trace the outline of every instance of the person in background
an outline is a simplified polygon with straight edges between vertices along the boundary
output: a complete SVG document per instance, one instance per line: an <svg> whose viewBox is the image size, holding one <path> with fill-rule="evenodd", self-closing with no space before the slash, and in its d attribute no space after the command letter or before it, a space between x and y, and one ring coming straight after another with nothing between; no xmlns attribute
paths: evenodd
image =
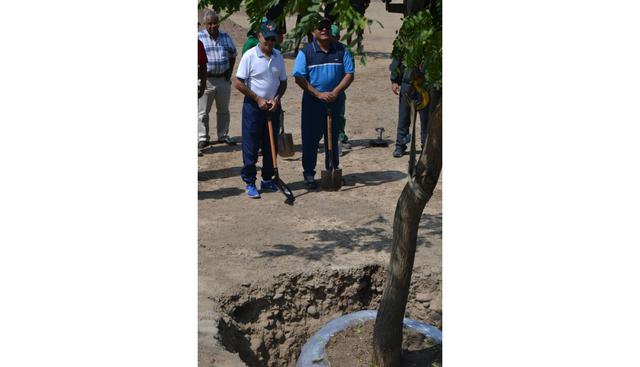
<svg viewBox="0 0 640 367"><path fill-rule="evenodd" d="M279 0L275 5L268 9L266 15L262 18L259 26L257 27L259 28L261 24L271 21L276 22L281 15L284 11L284 8L287 4L289 0ZM247 40L243 46L242 53L243 54L249 49L259 44L256 31L253 29L247 33ZM276 25L278 30L279 36L274 47L277 50L281 51L281 45L283 41L283 37L286 32L286 22L281 18L279 25L277 22Z"/></svg>
<svg viewBox="0 0 640 367"><path fill-rule="evenodd" d="M406 99L406 93L411 91L413 87L411 85L413 70L404 68L397 58L393 58L390 67L391 90L395 95L399 95L399 109L397 131L397 137L393 157L399 158L403 156L407 148L407 144L411 142L411 136L409 132L410 124L410 107ZM425 146L426 132L428 124L428 108L418 111L420 122L421 146Z"/></svg>
<svg viewBox="0 0 640 367"><path fill-rule="evenodd" d="M361 15L364 16L366 10L370 4L370 0L348 0L352 8ZM327 4L324 9L324 16L333 22L336 20L337 16L336 14L331 14L334 8L334 4ZM358 53L362 53L363 49L362 41L363 39L363 31L361 30L356 32L357 48ZM349 35L346 40L348 45L352 42L351 35ZM348 27L349 30L354 28L353 21Z"/></svg>
<svg viewBox="0 0 640 367"><path fill-rule="evenodd" d="M199 140L198 147L202 149L210 144L209 127L209 115L214 99L216 103L217 133L219 142L223 142L229 145L237 144L232 138L228 136L230 119L229 108L231 76L236 59L237 51L232 38L225 32L219 29L219 15L213 11L209 10L203 14L203 23L206 28L198 33L198 38L204 45L208 60L207 67L207 80L204 94L199 100Z"/></svg>
<svg viewBox="0 0 640 367"><path fill-rule="evenodd" d="M351 54L343 45L334 41L331 36L331 21L325 18L319 21L314 32L315 37L313 41L307 44L296 57L293 74L296 82L303 90L301 118L301 126L303 154L302 159L304 183L308 189L314 189L318 187L314 177L317 160L317 153L320 137L324 134L328 139L332 139L332 144L337 147L337 130L336 119L332 119L332 136L327 136L326 119L330 108L333 116L337 115L338 107L344 97L343 91L347 89L354 79L355 68ZM333 153L332 161L335 168L339 168L339 153L337 148ZM328 152L325 148L325 165L328 170Z"/></svg>
<svg viewBox="0 0 640 367"><path fill-rule="evenodd" d="M267 119L267 114L271 114L272 126L274 134L279 130L281 111L280 101L286 90L287 84L287 78L283 55L274 47L278 34L275 23L271 22L261 24L258 35L259 44L244 53L240 61L233 86L245 95L242 112L242 137L243 167L241 171L241 177L246 185L245 189L248 197L253 198L260 198L260 193L255 186L256 176L256 165L258 158L258 149L263 151L262 165L262 179L260 192L274 192L278 190L273 179L274 172Z"/></svg>
<svg viewBox="0 0 640 367"><path fill-rule="evenodd" d="M205 49L203 43L198 39L198 99L200 99L204 94L207 76L207 58ZM198 147L198 156L203 156L202 149Z"/></svg>

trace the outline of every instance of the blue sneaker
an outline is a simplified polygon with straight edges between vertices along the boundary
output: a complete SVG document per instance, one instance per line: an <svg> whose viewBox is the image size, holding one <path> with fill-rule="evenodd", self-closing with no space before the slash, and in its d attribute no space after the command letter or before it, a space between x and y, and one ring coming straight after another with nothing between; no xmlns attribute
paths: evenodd
<svg viewBox="0 0 640 367"><path fill-rule="evenodd" d="M278 190L278 188L275 183L271 180L262 180L261 182L260 191L263 192L277 192Z"/></svg>
<svg viewBox="0 0 640 367"><path fill-rule="evenodd" d="M248 184L245 189L246 189L247 196L251 198L260 198L260 194L257 189L255 185L256 184Z"/></svg>

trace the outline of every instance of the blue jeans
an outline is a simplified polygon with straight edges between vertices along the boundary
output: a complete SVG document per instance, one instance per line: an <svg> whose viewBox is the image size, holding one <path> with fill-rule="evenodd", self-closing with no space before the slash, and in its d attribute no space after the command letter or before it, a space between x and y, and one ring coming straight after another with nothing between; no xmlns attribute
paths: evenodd
<svg viewBox="0 0 640 367"><path fill-rule="evenodd" d="M332 103L326 103L312 96L305 92L302 99L302 109L301 113L302 117L301 126L303 156L302 154L303 173L305 177L310 176L315 176L315 169L317 162L317 152L319 145L320 138L324 136L327 143L327 110L331 108L332 116L332 130L333 162L333 168L339 167L338 140L338 118L336 118L341 104L344 108L344 94L340 94L337 100ZM328 161L329 163L328 143L325 146L325 167L329 170Z"/></svg>
<svg viewBox="0 0 640 367"><path fill-rule="evenodd" d="M272 180L274 173L267 120L267 112L260 110L257 104L249 98L245 97L242 112L242 141L243 167L241 171L241 177L244 182L248 184L253 184L256 180L256 165L258 157L258 152L261 147L263 156L261 175L263 180ZM281 108L279 105L277 110L271 114L272 120L272 125L274 136L279 131ZM273 137L277 154L277 135Z"/></svg>

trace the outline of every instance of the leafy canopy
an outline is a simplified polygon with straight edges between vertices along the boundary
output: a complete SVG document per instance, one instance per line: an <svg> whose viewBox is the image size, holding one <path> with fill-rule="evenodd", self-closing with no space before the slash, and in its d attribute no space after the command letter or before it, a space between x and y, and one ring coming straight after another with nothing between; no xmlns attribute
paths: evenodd
<svg viewBox="0 0 640 367"><path fill-rule="evenodd" d="M369 29L374 20L361 15L351 7L349 0L200 0L197 6L201 9L207 7L211 8L221 15L221 21L239 10L243 4L253 29L257 29L260 20L267 14L268 10L277 5L280 1L284 2L282 13L274 20L278 23L284 22L285 17L299 14L303 15L296 27L287 33L283 46L283 50L288 51L308 33L313 30L318 19L322 18L324 14L324 6L330 4L334 6L331 12L340 28L344 31L340 40L346 43L347 38L353 39L351 43L347 45L353 54L360 57L362 63L366 62L365 55L353 49L357 41L355 36L357 32ZM403 19L403 23L393 44L393 56L400 60L404 66L412 69L421 68L425 75L425 83L439 88L442 84L442 59L441 0L432 0L431 5L424 9ZM374 21L382 26L380 22Z"/></svg>

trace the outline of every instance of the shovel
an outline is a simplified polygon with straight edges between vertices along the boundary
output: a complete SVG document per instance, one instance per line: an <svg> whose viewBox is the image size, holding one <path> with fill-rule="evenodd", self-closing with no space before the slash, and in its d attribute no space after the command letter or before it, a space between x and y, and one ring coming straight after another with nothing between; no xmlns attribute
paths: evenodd
<svg viewBox="0 0 640 367"><path fill-rule="evenodd" d="M321 186L323 190L330 191L337 191L341 189L342 183L342 169L335 169L333 164L332 127L331 109L327 108L327 137L326 141L328 149L328 170L321 171Z"/></svg>
<svg viewBox="0 0 640 367"><path fill-rule="evenodd" d="M267 111L267 118L272 159L274 170L274 180L279 190L284 194L286 198L285 203L289 205L293 205L295 198L292 192L286 184L282 180L279 175L277 164L277 157L276 148L272 123L271 113Z"/></svg>
<svg viewBox="0 0 640 367"><path fill-rule="evenodd" d="M284 126L284 111L282 111L280 120L281 126L280 131L278 135L278 154L283 157L290 157L295 154L293 141L291 133L285 133Z"/></svg>

